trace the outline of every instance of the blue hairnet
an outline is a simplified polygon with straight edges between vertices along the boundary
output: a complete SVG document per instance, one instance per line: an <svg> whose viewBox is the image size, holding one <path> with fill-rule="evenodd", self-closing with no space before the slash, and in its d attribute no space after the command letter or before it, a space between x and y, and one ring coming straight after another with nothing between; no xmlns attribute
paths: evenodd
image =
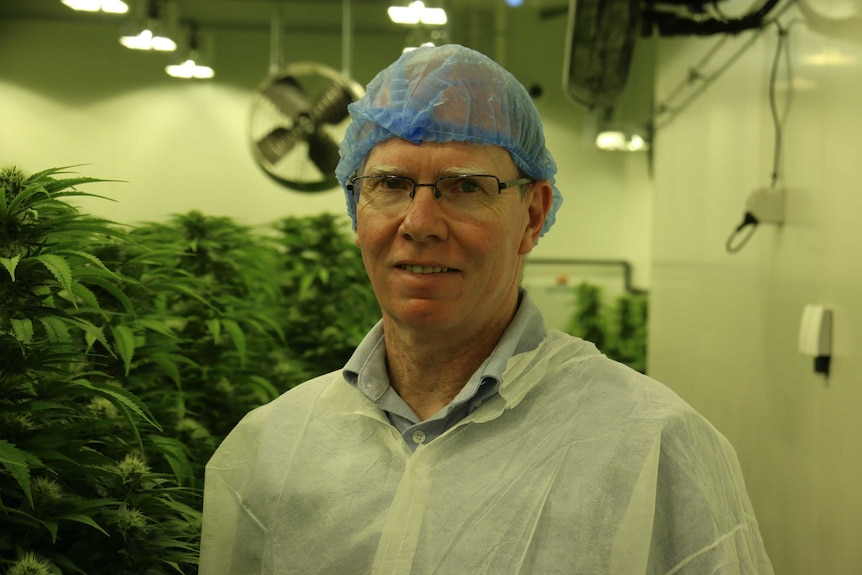
<svg viewBox="0 0 862 575"><path fill-rule="evenodd" d="M336 176L346 194L349 215L356 227L356 201L345 186L375 145L396 136L412 143L454 141L501 147L508 150L515 164L523 173L537 180L549 180L553 190L552 205L540 235L544 234L555 221L555 214L563 199L555 183L556 164L545 143L541 118L526 89L513 75L487 56L461 45L450 44L437 47L423 47L406 53L376 76L368 85L365 96L348 106L352 119L340 147L340 160L336 169Z"/></svg>

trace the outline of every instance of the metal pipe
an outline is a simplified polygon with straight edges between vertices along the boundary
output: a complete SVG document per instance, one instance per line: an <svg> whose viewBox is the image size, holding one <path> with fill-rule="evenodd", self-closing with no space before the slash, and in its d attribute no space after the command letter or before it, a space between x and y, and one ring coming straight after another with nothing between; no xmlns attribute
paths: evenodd
<svg viewBox="0 0 862 575"><path fill-rule="evenodd" d="M343 0L342 11L342 73L347 78L351 78L352 59L352 0Z"/></svg>
<svg viewBox="0 0 862 575"><path fill-rule="evenodd" d="M563 265L588 266L599 266L620 267L623 272L623 277L625 290L629 293L636 294L644 294L648 291L637 288L632 285L632 266L628 261L624 260L602 259L588 259L544 258L527 258L525 263L532 264Z"/></svg>
<svg viewBox="0 0 862 575"><path fill-rule="evenodd" d="M282 6L280 0L273 2L273 12L270 24L270 51L269 74L272 75L276 74L283 66L282 26Z"/></svg>

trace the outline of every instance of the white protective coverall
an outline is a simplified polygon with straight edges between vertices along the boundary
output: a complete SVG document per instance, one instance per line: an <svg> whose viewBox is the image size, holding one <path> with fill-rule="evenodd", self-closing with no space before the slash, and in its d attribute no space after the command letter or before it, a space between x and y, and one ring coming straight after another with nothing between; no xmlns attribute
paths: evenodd
<svg viewBox="0 0 862 575"><path fill-rule="evenodd" d="M498 394L439 437L412 452L381 410L338 373L324 375L298 387L249 414L220 446L207 468L200 575L423 574L680 574L772 574L734 451L724 437L668 388L601 355L591 343L552 330L537 349L510 358Z"/></svg>

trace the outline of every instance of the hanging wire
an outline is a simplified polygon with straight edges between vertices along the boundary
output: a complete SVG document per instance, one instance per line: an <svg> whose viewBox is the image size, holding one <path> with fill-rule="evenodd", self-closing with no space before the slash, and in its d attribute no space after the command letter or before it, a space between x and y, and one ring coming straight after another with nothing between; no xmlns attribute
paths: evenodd
<svg viewBox="0 0 862 575"><path fill-rule="evenodd" d="M792 69L788 41L789 27L784 27L777 19L773 19L770 23L776 26L778 33L777 43L770 73L768 92L769 106L774 128L774 147L770 188L774 189L778 186L782 144L782 126L784 119L779 115L776 94L777 79L782 53L786 60L788 96L785 107L785 119L789 104L789 100L792 93ZM727 252L732 254L741 250L748 242L756 230L759 222L755 215L746 210L743 222L737 226L727 239L725 246ZM742 231L748 227L749 232L738 240Z"/></svg>
<svg viewBox="0 0 862 575"><path fill-rule="evenodd" d="M732 254L738 252L746 245L757 229L758 221L751 212L746 212L743 222L735 228L726 241L725 248L727 252ZM740 234L746 227L750 231L737 242L737 240Z"/></svg>
<svg viewBox="0 0 862 575"><path fill-rule="evenodd" d="M789 108L792 93L793 73L788 41L789 29L792 25L799 22L799 20L792 21L785 27L778 21L774 19L773 23L778 31L778 43L774 57L771 71L769 87L769 102L774 128L774 143L773 166L771 184L773 188L777 185L780 175L780 162L782 147L783 124L784 119L779 115L776 96L777 76L781 57L783 49L786 70L787 96L784 113L785 119Z"/></svg>

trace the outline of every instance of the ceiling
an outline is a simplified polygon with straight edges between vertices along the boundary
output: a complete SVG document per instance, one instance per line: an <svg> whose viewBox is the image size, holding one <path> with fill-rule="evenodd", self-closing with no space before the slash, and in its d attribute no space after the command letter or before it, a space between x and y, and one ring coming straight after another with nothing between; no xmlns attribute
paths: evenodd
<svg viewBox="0 0 862 575"><path fill-rule="evenodd" d="M276 10L280 10L285 30L340 30L345 8L349 8L353 26L359 31L367 32L392 30L394 25L389 22L385 10L391 3L406 3L406 0L160 0L179 22L194 21L203 28L216 29L269 28ZM107 23L116 23L118 16L76 12L63 5L60 0L3 0L0 4L0 20L46 20L71 22L98 19ZM514 10L506 6L505 0L460 0L438 1L428 0L429 5L443 5L450 13L450 21L459 12L474 11ZM525 0L524 5L517 10L538 10L550 17L565 13L569 0Z"/></svg>

